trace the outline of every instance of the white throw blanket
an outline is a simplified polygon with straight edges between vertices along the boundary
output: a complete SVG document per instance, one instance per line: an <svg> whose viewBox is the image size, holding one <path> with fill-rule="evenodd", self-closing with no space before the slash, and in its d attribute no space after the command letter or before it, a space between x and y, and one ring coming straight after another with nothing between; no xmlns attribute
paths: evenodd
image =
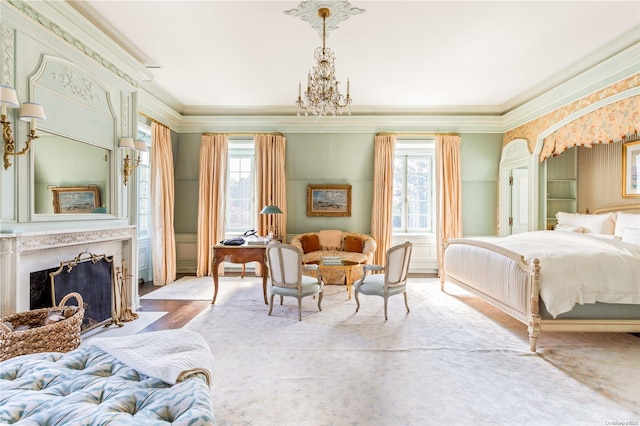
<svg viewBox="0 0 640 426"><path fill-rule="evenodd" d="M199 333L184 329L178 329L138 334L124 337L116 337L92 338L89 342L89 346L95 346L110 354L128 366L147 376L155 378L169 384L176 384L192 374L201 372L206 375L208 385L211 386L214 362L209 346Z"/></svg>
<svg viewBox="0 0 640 426"><path fill-rule="evenodd" d="M539 258L541 268L540 295L548 311L555 317L560 314L569 311L577 304L601 302L606 303L640 304L640 247L611 238L605 238L592 234L558 231L535 231L517 234L502 238L473 238L498 245L523 255L528 263L535 258ZM482 265L478 265L478 270L482 270Z"/></svg>

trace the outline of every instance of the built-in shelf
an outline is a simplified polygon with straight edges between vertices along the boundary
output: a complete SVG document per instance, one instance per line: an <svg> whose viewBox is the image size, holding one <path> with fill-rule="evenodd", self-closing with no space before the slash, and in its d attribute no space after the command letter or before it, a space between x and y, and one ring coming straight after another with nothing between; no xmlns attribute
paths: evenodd
<svg viewBox="0 0 640 426"><path fill-rule="evenodd" d="M547 159L546 202L546 221L547 229L552 229L557 223L555 216L557 212L566 212L573 213L577 212L577 176L576 153L576 149L569 149L560 156L554 157Z"/></svg>

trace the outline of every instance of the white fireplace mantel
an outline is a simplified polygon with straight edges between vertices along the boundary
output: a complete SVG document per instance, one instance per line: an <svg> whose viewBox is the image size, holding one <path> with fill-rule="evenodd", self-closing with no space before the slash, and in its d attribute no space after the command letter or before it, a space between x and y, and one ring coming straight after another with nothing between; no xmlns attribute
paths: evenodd
<svg viewBox="0 0 640 426"><path fill-rule="evenodd" d="M137 264L136 233L135 225L92 229L44 231L11 234L0 234L0 305L0 316L29 310L30 300L30 273L59 266L61 262L69 261L83 252L113 256L116 266L124 259L128 268L134 275L128 281L129 300L136 306L138 302L137 286L130 283L137 283L136 267L130 267Z"/></svg>

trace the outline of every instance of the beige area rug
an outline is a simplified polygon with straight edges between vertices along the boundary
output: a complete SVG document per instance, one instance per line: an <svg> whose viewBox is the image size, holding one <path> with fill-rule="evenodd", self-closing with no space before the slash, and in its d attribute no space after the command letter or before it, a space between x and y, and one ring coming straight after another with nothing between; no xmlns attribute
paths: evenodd
<svg viewBox="0 0 640 426"><path fill-rule="evenodd" d="M451 284L443 294L436 279L412 279L409 285L410 314L406 315L401 295L389 300L389 320L384 322L382 298L361 296L361 311L355 314L355 300L348 300L344 286L326 286L322 312L317 311L317 300L304 298L302 323L297 320L296 299L285 298L284 306L276 304L272 317L262 299L261 278L252 278L221 278L219 300L186 326L202 334L209 343L216 361L213 389L213 403L219 425L553 425L590 425L623 424L640 420L640 338L624 333L546 333L540 337L538 353L530 353L526 327Z"/></svg>
<svg viewBox="0 0 640 426"><path fill-rule="evenodd" d="M166 285L159 289L140 297L142 299L165 300L212 300L214 291L213 277L204 277L186 276ZM226 277L220 277L219 286L221 281L230 279ZM239 283L246 279L237 277ZM253 281L247 280L248 285L252 285ZM234 276L231 280L236 280Z"/></svg>

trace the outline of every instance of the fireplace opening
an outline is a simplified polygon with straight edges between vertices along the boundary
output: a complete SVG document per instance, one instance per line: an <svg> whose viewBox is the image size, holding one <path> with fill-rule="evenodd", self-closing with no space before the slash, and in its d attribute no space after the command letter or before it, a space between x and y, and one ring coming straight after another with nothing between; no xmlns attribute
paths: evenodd
<svg viewBox="0 0 640 426"><path fill-rule="evenodd" d="M80 254L73 260L61 262L59 267L34 272L30 273L30 309L37 309L57 306L65 295L72 292L78 292L83 298L85 313L81 331L83 333L101 325L112 321L113 309L113 296L114 280L113 257L104 255L94 255L86 252ZM66 304L74 304L76 299L72 298Z"/></svg>

